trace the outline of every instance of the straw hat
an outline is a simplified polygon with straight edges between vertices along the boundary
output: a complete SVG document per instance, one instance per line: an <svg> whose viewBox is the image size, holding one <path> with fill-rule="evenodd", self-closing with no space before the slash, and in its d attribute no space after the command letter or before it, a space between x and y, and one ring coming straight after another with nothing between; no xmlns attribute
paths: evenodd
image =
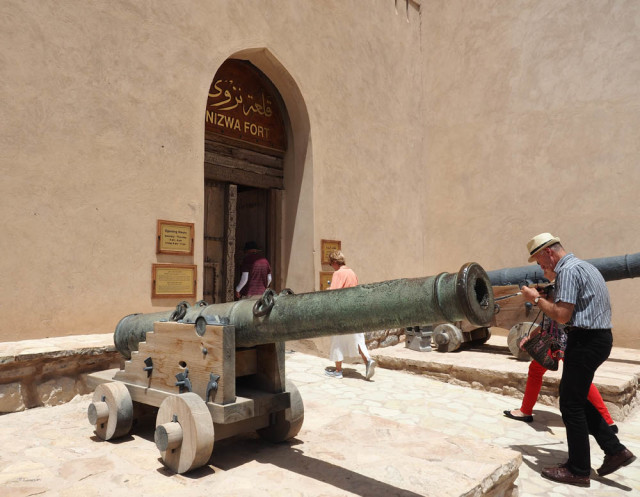
<svg viewBox="0 0 640 497"><path fill-rule="evenodd" d="M560 243L560 239L556 237L549 233L541 233L530 240L527 244L527 249L530 255L528 262L534 262L534 256L541 250L556 243Z"/></svg>

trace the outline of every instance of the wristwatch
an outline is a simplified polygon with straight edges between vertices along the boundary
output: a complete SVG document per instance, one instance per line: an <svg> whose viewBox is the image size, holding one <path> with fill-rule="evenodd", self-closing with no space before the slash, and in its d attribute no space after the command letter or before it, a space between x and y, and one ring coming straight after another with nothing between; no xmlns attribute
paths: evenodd
<svg viewBox="0 0 640 497"><path fill-rule="evenodd" d="M540 297L536 297L534 300L534 305L536 305L537 306L540 299Z"/></svg>

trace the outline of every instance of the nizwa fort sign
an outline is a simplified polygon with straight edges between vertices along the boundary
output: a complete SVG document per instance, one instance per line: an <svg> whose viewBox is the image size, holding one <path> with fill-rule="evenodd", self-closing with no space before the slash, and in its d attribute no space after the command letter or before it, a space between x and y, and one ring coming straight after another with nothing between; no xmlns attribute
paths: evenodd
<svg viewBox="0 0 640 497"><path fill-rule="evenodd" d="M274 95L258 72L245 62L234 60L227 60L220 68L216 74L208 96L205 124L206 133L218 134L282 152L286 151L286 140L283 121Z"/></svg>

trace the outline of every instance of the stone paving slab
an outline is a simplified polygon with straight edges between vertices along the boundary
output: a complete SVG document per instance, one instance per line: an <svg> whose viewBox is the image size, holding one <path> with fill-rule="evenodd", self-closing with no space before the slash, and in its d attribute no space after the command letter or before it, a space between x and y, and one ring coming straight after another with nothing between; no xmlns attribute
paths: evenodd
<svg viewBox="0 0 640 497"><path fill-rule="evenodd" d="M503 410L519 407L519 401L512 397L435 380L423 375L378 368L371 382L363 381L364 365L356 363L345 367L345 378L341 380L314 380L317 358L294 353L287 362L288 375L299 387L304 399L319 398L345 406L351 406L351 412L367 412L413 426L430 428L450 437L471 438L491 445L516 450L524 457L516 483L521 497L543 496L596 496L601 497L640 496L640 459L629 466L603 478L592 472L591 488L582 488L560 484L541 478L541 468L564 462L567 456L566 434L560 414L556 408L539 404L534 409L534 422L530 424L512 420L503 416ZM640 410L636 409L623 421L617 423L620 430L620 439L631 451L640 456ZM594 470L602 464L603 454L591 438L591 463ZM317 388L305 388L304 381L317 384ZM328 367L331 363L326 359L323 364ZM370 384L376 386L372 392ZM379 354L387 349L380 349Z"/></svg>
<svg viewBox="0 0 640 497"><path fill-rule="evenodd" d="M153 428L139 429L121 441L105 442L95 438L85 415L91 395L78 396L71 402L60 406L40 408L0 416L0 485L3 497L35 495L57 496L150 495L199 495L246 496L452 495L479 496L492 484L508 481L508 475L514 475L520 496L640 496L640 463L635 463L604 478L592 477L591 489L555 484L538 476L542 467L564 461L567 452L564 428L557 409L537 404L534 423L527 424L504 418L502 410L516 407L512 397L438 381L422 375L378 368L372 381L365 381L363 364L346 365L342 381L323 374L330 361L301 353L288 353L286 359L287 376L298 386L305 405L305 424L294 442L273 446L250 434L217 443L209 466L185 475L172 475L163 468L153 440ZM637 411L619 424L621 441L632 451L640 455L640 416ZM597 468L602 462L602 453L592 440L592 467Z"/></svg>
<svg viewBox="0 0 640 497"><path fill-rule="evenodd" d="M492 458L463 459L465 466L482 469L484 480L478 473L473 489L453 488L451 495L475 495L497 478L506 481L513 474L522 496L554 495L640 496L640 463L636 463L604 478L593 476L590 490L555 484L538 476L542 467L564 461L566 454L565 430L553 397L561 372L548 372L544 386L550 394L536 405L532 425L503 418L502 411L518 406L529 363L514 360L506 348L506 337L493 336L488 343L478 349L447 353L411 351L402 345L372 351L381 363L395 361L401 371L378 368L372 382L365 381L363 364L347 365L343 381L323 375L329 360L300 353L287 353L287 376L297 384L305 404L306 421L297 441L283 446L268 446L254 436L244 436L217 443L210 466L188 476L169 475L163 468L153 441L153 428L135 433L122 442L108 443L94 439L85 414L91 395L78 396L68 404L52 408L39 408L1 416L0 431L0 487L4 495L122 495L122 491L158 495L175 491L227 495L395 495L449 495L427 492L445 487L442 483L424 479L438 468L456 467L456 459L448 460L442 452L437 460L431 460L433 446L491 447L500 459L501 450L507 450L507 463L488 468L481 465ZM632 410L640 368L640 353L636 350L614 348L610 359L599 369L595 382L604 393L620 391L635 385L628 411L618 423L622 442L640 456L640 409ZM51 357L68 357L83 350L90 354L113 351L112 334L0 343L0 364ZM602 454L592 438L592 467L596 468L602 463ZM472 372L472 382L457 378L458 371ZM451 473L436 473L442 478L452 479ZM506 388L510 381L520 386ZM520 453L523 463L518 469Z"/></svg>
<svg viewBox="0 0 640 497"><path fill-rule="evenodd" d="M42 495L186 495L259 496L402 496L494 496L509 495L522 460L519 453L509 448L492 446L473 438L443 434L430 423L406 423L408 419L424 419L426 412L396 417L400 405L410 405L413 399L426 396L419 385L425 380L393 371L379 372L379 383L365 381L355 373L334 382L324 374L324 359L294 353L287 355L286 366L290 377L298 383L305 407L305 422L299 435L290 443L274 445L260 439L253 433L217 442L209 465L184 475L174 475L163 467L153 440L153 424L134 430L131 435L117 441L105 442L95 437L85 415L92 396L77 396L72 402L51 408L38 408L2 416L0 434L3 450L0 454L0 485L3 497ZM405 377L420 383L405 389L393 389Z"/></svg>

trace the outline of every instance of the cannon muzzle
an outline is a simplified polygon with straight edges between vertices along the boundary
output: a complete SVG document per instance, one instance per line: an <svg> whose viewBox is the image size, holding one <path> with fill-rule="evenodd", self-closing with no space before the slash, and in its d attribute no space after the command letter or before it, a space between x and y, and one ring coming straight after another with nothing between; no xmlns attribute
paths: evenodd
<svg viewBox="0 0 640 497"><path fill-rule="evenodd" d="M260 299L249 299L186 309L179 321L196 324L196 329L203 329L208 324L226 324L235 326L236 347L249 347L262 344L394 328L454 322L466 320L478 326L488 326L494 314L494 298L491 283L483 268L475 263L467 263L456 273L443 273L432 277L393 280L328 291L296 294L286 291L278 295L268 289ZM122 319L116 328L114 339L117 349L128 359L147 331L153 331L153 321L169 320L171 313L163 313L130 315Z"/></svg>

